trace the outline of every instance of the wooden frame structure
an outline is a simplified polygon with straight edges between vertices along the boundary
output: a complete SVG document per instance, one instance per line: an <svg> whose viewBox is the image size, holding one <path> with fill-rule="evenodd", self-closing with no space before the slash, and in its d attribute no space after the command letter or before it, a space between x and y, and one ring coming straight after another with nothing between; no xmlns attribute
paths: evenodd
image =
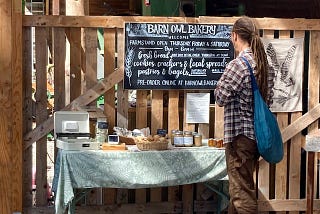
<svg viewBox="0 0 320 214"><path fill-rule="evenodd" d="M105 102L104 109L111 127L116 126L128 127L128 122L131 118L128 113L127 91L123 90L121 82L123 78L123 30L124 22L164 22L217 23L232 24L237 18L213 17L187 18L175 17L112 17L43 16L25 16L23 20L24 44L24 59L31 59L31 50L27 45L30 40L31 27L35 27L35 45L37 80L37 91L44 91L46 78L43 73L45 69L48 55L36 53L47 53L48 41L52 38L53 50L53 59L55 67L55 104L57 109L75 109L90 104L102 94L105 94ZM319 108L319 63L320 45L318 40L320 27L318 20L295 19L278 19L266 18L257 20L262 30L263 37L274 38L288 38L309 36L305 50L309 50L309 57L304 58L307 62L308 90L309 95L308 106L308 112L303 115L302 112L286 113L278 113L277 117L280 125L285 143L285 157L282 162L276 165L269 165L261 159L257 179L259 199L259 208L260 212L277 211L289 211L293 213L306 210L315 204L314 209L319 210L320 201L309 199L313 185L314 178L307 174L308 197L300 197L302 180L300 172L305 168L301 163L302 152L301 148L305 139L301 131L308 127L309 131L318 129L317 120L320 116ZM169 91L168 117L164 119L163 95L164 91L152 91L151 118L148 118L147 95L151 92L144 90L137 91L136 122L136 128L147 127L149 119L152 132L163 127L163 121L168 120L168 130L179 128L194 130L196 124L188 124L179 119L179 102L187 91ZM38 116L37 121L37 127L25 135L24 148L26 152L34 141L43 146L46 134L53 129L52 118L46 119L45 102L46 98L44 94L38 94L36 98ZM99 83L96 79L96 52L97 28L104 28L104 70L105 78ZM199 124L198 130L206 137L213 137L210 128L214 129L214 137L221 137L223 128L222 109L215 107L215 118L211 125ZM201 189L193 185L182 186L182 198L177 198L178 187L169 187L167 191L169 201L174 198L181 201L185 205L196 199L191 194L194 188ZM66 38L70 44L70 72L75 76L67 83L71 89L69 96L65 92L65 61L67 57L64 53ZM146 203L146 190L135 190L135 203ZM161 189L150 190L150 201L160 201ZM24 63L24 77L30 80L31 64ZM110 196L110 190L114 195L121 194L114 190L107 189L108 195L107 204L117 203ZM191 202L191 206L183 206L183 212L193 212L195 207ZM83 87L81 80L82 74L87 82L87 88ZM117 97L114 92L114 84L118 84ZM69 101L59 100L59 97L70 97ZM79 40L82 31L84 36L84 41ZM307 156L309 161L315 157L311 154ZM41 166L37 166L37 171L43 171ZM25 91L29 91L29 84L26 84ZM116 107L114 102L116 97L118 102ZM96 197L94 190L92 197ZM48 33L52 32L51 38ZM45 146L41 149L45 150Z"/></svg>
<svg viewBox="0 0 320 214"><path fill-rule="evenodd" d="M12 4L5 1L0 1L8 10L5 21L1 21L2 25L12 35L8 43L8 37L1 37L2 69L1 92L2 103L0 136L2 136L0 161L3 166L0 181L4 197L0 197L1 213L10 213L23 210L27 213L32 205L31 193L32 175L32 158L31 145L37 142L37 173L36 178L37 186L43 187L47 186L46 175L46 136L53 128L52 117L48 118L46 88L46 70L50 60L54 63L55 93L55 110L66 109L78 109L95 101L102 94L106 95L104 109L111 127L116 126L128 127L130 117L127 99L128 91L122 89L124 47L123 40L123 30L124 22L177 22L200 23L221 23L232 24L237 18L215 17L185 18L177 17L104 17L69 16L22 16L16 1ZM306 37L305 50L306 78L303 83L308 85L308 91L302 95L308 98L307 112L278 113L277 117L281 128L285 145L285 159L277 165L270 165L261 160L257 180L260 212L275 211L279 213L286 211L290 213L299 213L299 211L316 212L320 211L320 201L315 194L318 187L314 174L317 164L313 164L306 167L301 164L303 143L305 138L301 131L307 128L309 133L318 129L318 120L320 116L319 87L320 21L312 19L280 19L266 18L257 20L264 36L273 38L276 34L279 38ZM201 184L176 187L134 190L134 192L127 190L104 189L100 195L97 189L90 193L88 203L97 205L98 198L103 196L103 206L113 206L119 202L119 197L125 195L124 203L130 201L129 196L133 194L135 204L126 204L132 212L160 203L164 212L173 212L178 201L184 214L194 212L201 193L206 189ZM152 132L162 127L167 120L167 130L179 128L192 130L196 128L195 124L188 124L179 118L181 101L187 91L168 91L168 113L164 115L163 98L164 91L153 91L151 107L146 104L149 91L138 91L134 120L137 128L145 127L149 122ZM200 124L196 127L205 137L222 136L223 119L220 108L216 108L212 125ZM98 82L96 78L97 38L97 28L104 28L104 79ZM33 129L32 98L32 79L33 65L36 71L35 118L37 127ZM37 188L36 200L39 212L46 204L46 188ZM201 202L206 209L198 210L200 212L212 211L211 202ZM307 160L312 163L317 160L317 153L308 153ZM302 184L306 184L307 193L301 197ZM65 61L70 56L70 65L66 66ZM128 208L124 206L116 211L120 212ZM113 103L117 95L117 106ZM115 84L119 85L115 94ZM163 202L163 192L167 194ZM305 179L300 175L306 175ZM210 131L213 126L214 132ZM135 205L140 204L143 208ZM303 171L307 167L307 172Z"/></svg>

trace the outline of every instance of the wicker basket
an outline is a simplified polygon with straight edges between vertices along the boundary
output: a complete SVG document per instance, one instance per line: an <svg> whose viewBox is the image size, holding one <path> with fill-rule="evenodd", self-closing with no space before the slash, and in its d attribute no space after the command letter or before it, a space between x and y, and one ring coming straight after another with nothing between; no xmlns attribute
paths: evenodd
<svg viewBox="0 0 320 214"><path fill-rule="evenodd" d="M119 138L119 142L121 143L125 143L127 145L135 145L136 143L135 144L135 139L132 137L125 137L120 135Z"/></svg>
<svg viewBox="0 0 320 214"><path fill-rule="evenodd" d="M139 150L145 151L152 150L167 150L168 148L168 142L162 142L158 141L160 142L136 142L136 144Z"/></svg>

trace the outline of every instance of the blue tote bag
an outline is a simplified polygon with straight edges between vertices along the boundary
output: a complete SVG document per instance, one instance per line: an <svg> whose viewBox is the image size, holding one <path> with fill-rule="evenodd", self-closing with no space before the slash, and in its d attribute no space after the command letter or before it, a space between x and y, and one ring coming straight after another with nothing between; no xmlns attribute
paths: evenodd
<svg viewBox="0 0 320 214"><path fill-rule="evenodd" d="M281 133L277 121L275 117L263 99L259 91L259 89L253 73L252 68L247 60L243 56L242 58L248 67L250 71L251 81L254 99L254 128L257 144L258 149L260 154L263 158L265 160L270 163L277 163L281 161L284 155L283 148L283 143Z"/></svg>

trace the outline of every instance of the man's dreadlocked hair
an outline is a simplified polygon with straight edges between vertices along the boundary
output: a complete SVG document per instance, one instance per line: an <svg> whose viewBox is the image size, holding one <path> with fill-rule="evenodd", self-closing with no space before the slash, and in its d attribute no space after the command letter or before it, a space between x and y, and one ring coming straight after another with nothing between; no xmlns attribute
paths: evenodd
<svg viewBox="0 0 320 214"><path fill-rule="evenodd" d="M241 38L249 43L254 56L255 61L257 65L256 70L255 76L259 87L260 92L265 101L267 101L268 93L268 63L266 53L265 53L263 44L259 36L259 32L255 24L251 18L244 16L237 20L234 24L233 28L233 32L237 33Z"/></svg>

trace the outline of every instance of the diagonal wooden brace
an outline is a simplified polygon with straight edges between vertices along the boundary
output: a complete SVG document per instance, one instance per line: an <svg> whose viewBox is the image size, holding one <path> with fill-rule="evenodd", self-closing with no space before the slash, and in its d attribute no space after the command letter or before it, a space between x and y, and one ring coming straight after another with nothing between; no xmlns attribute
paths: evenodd
<svg viewBox="0 0 320 214"><path fill-rule="evenodd" d="M123 67L121 67L108 76L101 80L94 86L62 109L63 110L78 110L82 107L92 102L96 99L101 95L110 89L116 84L123 80ZM54 126L54 120L52 116L45 121L30 132L24 136L24 149L26 149L32 145L35 142L46 135L48 133L53 130Z"/></svg>

